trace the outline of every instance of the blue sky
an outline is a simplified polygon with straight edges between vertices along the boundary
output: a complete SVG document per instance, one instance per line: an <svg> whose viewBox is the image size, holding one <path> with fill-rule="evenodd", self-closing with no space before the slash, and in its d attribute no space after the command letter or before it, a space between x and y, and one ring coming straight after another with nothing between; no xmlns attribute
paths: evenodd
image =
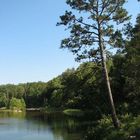
<svg viewBox="0 0 140 140"><path fill-rule="evenodd" d="M74 60L74 56L66 50L59 49L61 40L67 35L63 27L56 27L56 24L59 20L59 16L63 14L66 9L69 7L65 4L65 0L0 0L0 84L15 83L15 84L20 83L38 81L47 81L60 74L68 68L76 67L79 65ZM127 0L130 2L125 6L133 16L132 20L134 24L138 12L140 11L140 6L136 2L136 0Z"/></svg>

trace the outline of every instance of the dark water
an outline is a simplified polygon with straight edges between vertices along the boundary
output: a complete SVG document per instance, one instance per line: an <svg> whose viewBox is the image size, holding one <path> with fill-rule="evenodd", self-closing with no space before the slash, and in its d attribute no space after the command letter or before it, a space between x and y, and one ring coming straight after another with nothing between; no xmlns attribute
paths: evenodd
<svg viewBox="0 0 140 140"><path fill-rule="evenodd" d="M84 118L73 118L63 115L65 114L59 113L55 113L45 114L38 112L17 113L2 112L0 112L0 140L81 140L85 136L88 125L89 127L92 123L93 122Z"/></svg>

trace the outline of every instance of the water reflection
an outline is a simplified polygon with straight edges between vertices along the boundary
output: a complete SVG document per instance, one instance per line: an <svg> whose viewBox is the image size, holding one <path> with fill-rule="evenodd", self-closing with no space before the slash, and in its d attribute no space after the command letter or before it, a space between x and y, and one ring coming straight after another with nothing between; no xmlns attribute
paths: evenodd
<svg viewBox="0 0 140 140"><path fill-rule="evenodd" d="M86 121L86 119L81 118L71 118L61 113L52 113L46 114L38 112L17 113L4 112L0 112L0 140L79 140L83 138L85 131L90 124L92 124L91 121Z"/></svg>

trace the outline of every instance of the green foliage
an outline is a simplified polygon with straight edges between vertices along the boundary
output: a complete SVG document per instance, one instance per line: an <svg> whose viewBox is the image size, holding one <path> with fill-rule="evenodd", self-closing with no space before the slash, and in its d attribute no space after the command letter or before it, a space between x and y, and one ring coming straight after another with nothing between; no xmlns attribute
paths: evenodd
<svg viewBox="0 0 140 140"><path fill-rule="evenodd" d="M12 98L10 101L9 108L13 110L25 110L26 107L24 99L20 99Z"/></svg>
<svg viewBox="0 0 140 140"><path fill-rule="evenodd" d="M137 20L135 27L131 30L132 36L131 34L131 39L128 43L125 50L127 54L126 55L125 70L126 68L125 75L126 81L124 91L127 96L127 100L128 100L131 112L136 113L134 114L139 114L140 112L138 108L140 108L139 100L140 98L140 15L138 15Z"/></svg>
<svg viewBox="0 0 140 140"><path fill-rule="evenodd" d="M120 30L115 30L114 25L118 25L121 24L130 19L130 16L128 16L128 12L124 8L123 6L126 2L126 0L120 0L116 1L112 0L108 1L109 0L100 1L102 0L92 0L88 1L82 0L67 0L66 3L70 6L72 10L68 11L66 11L64 15L60 16L60 22L56 25L64 25L70 31L70 35L69 37L62 40L61 44L61 48L66 48L70 50L73 54L76 54L76 60L78 61L82 59L93 60L96 62L102 59L101 56L101 48L100 43L103 44L105 50L107 47L107 43L109 46L121 48L124 47L125 42L122 37L122 34ZM75 10L75 12L72 11Z"/></svg>
<svg viewBox="0 0 140 140"><path fill-rule="evenodd" d="M16 85L10 85L12 84L5 85L1 85L0 88L0 107L8 107L11 99L14 98L20 99L24 98L24 99L26 103L27 107L38 107L43 106L44 103L43 98L43 93L46 87L46 83L40 82L35 83L35 82L33 83L22 84Z"/></svg>
<svg viewBox="0 0 140 140"><path fill-rule="evenodd" d="M0 109L2 107L6 107L8 103L8 101L4 93L0 93Z"/></svg>
<svg viewBox="0 0 140 140"><path fill-rule="evenodd" d="M96 126L93 128L89 130L88 129L88 133L85 137L85 140L94 140L92 139L97 140L128 140L132 138L132 137L136 140L140 139L140 116L136 117L132 117L131 115L126 114L125 116L121 116L121 119L120 119L122 123L121 124L121 128L119 129L114 129L114 128L111 123L112 121L111 122L111 117L103 117L103 119L99 120Z"/></svg>
<svg viewBox="0 0 140 140"><path fill-rule="evenodd" d="M53 91L50 99L51 105L51 107L58 108L60 108L62 104L61 101L62 103L62 98L63 94L61 89L59 90L55 90Z"/></svg>
<svg viewBox="0 0 140 140"><path fill-rule="evenodd" d="M105 86L105 82L101 74L102 68L100 63L92 62L85 62L79 65L77 69L72 68L67 70L57 77L51 80L46 83L40 82L35 83L30 83L15 85L7 84L9 85L0 85L0 107L9 107L10 102L11 98L24 99L27 107L29 108L36 107L44 107L62 110L69 108L74 109L93 110L95 115L99 116L110 114L106 87ZM135 26L130 30L128 30L129 38L127 41L126 46L123 50L112 56L109 54L110 58L107 61L107 66L109 73L111 83L112 91L116 107L118 113L123 115L127 113L131 113L137 116L140 112L140 103L139 105L140 97L140 15L138 15L137 22ZM131 31L131 36L129 32L129 31Z"/></svg>
<svg viewBox="0 0 140 140"><path fill-rule="evenodd" d="M61 44L61 48L66 48L70 50L73 54L76 54L76 60L80 61L82 59L91 60L95 62L96 63L101 63L103 71L102 71L108 93L110 105L110 112L111 110L113 117L112 115L113 122L115 127L119 127L118 121L117 120L116 111L113 100L109 77L106 64L107 59L106 58L106 51L107 45L108 45L114 48L123 48L125 44L125 41L123 40L123 36L120 30L114 28L114 25L118 25L123 23L129 20L130 18L128 15L128 13L124 7L126 0L116 0L118 1L110 0L88 0L90 1L82 0L67 0L66 3L70 6L72 10L70 11L66 11L64 15L60 16L60 22L57 24L66 26L69 30L70 31L70 35L69 37L62 40ZM75 10L75 12L72 11Z"/></svg>

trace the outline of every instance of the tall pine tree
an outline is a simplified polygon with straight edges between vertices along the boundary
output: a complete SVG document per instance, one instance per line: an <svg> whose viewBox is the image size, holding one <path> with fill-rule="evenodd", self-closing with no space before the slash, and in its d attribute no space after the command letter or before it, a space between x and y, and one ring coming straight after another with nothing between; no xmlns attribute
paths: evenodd
<svg viewBox="0 0 140 140"><path fill-rule="evenodd" d="M66 3L71 7L71 11L66 11L64 15L60 16L61 21L57 24L59 25L63 25L67 27L70 31L70 35L69 37L62 40L61 44L61 48L67 48L77 56L76 59L78 60L85 59L89 59L95 62L101 62L103 70L105 80L107 87L108 94L111 107L112 118L114 126L117 128L120 126L116 113L113 99L111 89L108 73L106 63L106 54L108 47L122 47L123 43L122 37L122 33L113 26L121 24L130 19L127 12L123 7L124 3L125 5L126 0L66 0Z"/></svg>

